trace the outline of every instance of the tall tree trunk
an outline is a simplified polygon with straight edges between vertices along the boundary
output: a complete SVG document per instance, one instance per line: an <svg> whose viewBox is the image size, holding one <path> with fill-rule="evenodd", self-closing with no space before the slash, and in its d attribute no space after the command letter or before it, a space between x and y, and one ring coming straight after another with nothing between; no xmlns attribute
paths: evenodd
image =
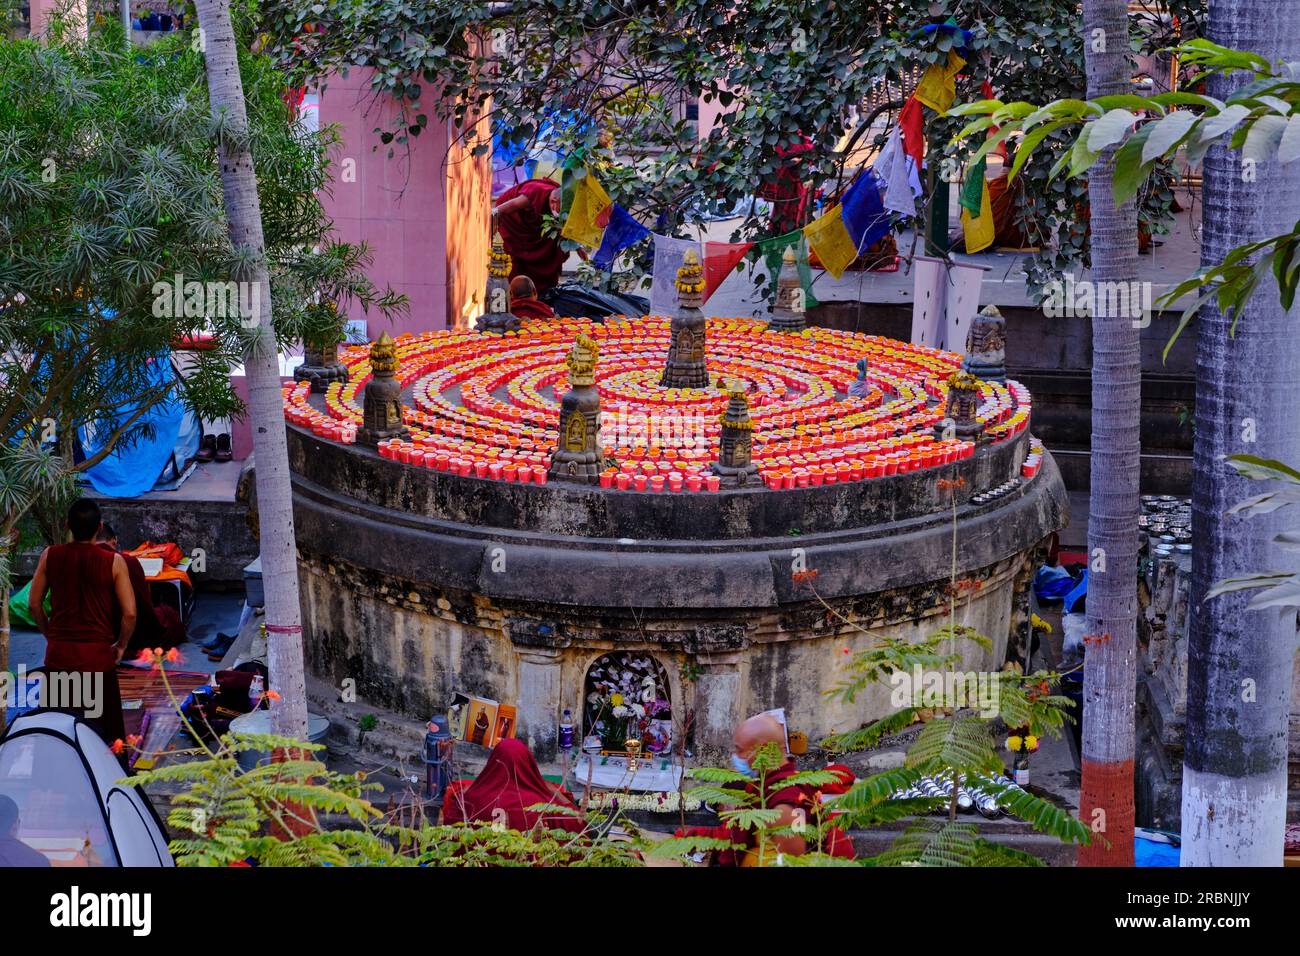
<svg viewBox="0 0 1300 956"><path fill-rule="evenodd" d="M1117 207L1112 194L1113 150L1107 150L1089 172L1092 281L1098 284L1092 323L1093 353L1088 548L1089 552L1080 817L1095 832L1093 843L1077 852L1080 866L1133 866L1134 856L1134 724L1136 681L1136 574L1138 546L1141 366L1138 324L1130 314L1107 314L1118 297L1100 295L1105 283L1131 283L1137 279L1137 216L1132 200ZM1083 0L1088 98L1132 92L1127 5L1126 0Z"/></svg>
<svg viewBox="0 0 1300 956"><path fill-rule="evenodd" d="M1246 518L1224 515L1230 506L1261 491L1257 482L1239 478L1221 458L1244 453L1300 465L1300 430L1294 415L1300 404L1300 355L1295 317L1283 311L1271 277L1259 285L1231 335L1231 319L1212 307L1202 308L1198 321L1193 500L1193 551L1185 755L1182 800L1182 862L1183 866L1282 865L1285 814L1287 736L1296 630L1295 611L1245 611L1250 592L1232 593L1204 602L1205 591L1219 579L1293 566L1293 560L1270 543L1274 534L1297 523L1291 510ZM1269 162L1250 169L1238 153L1216 145L1204 160L1203 264L1218 264L1234 246L1289 230L1300 215L1300 167ZM1207 32L1212 41L1284 61L1300 59L1300 19L1297 4L1240 0L1210 0ZM1239 76L1211 80L1210 94L1221 98L1245 81Z"/></svg>
<svg viewBox="0 0 1300 956"><path fill-rule="evenodd" d="M254 266L238 280L256 283L259 291L252 345L246 360L253 439L262 572L265 586L270 684L282 697L271 709L272 732L305 741L307 728L303 650L292 501L277 348L272 323L271 298L264 254L263 229L253 159L247 143L247 115L228 0L197 0L196 9L202 34L210 103L214 114L224 114L224 130L218 149L226 211L232 243L253 253Z"/></svg>

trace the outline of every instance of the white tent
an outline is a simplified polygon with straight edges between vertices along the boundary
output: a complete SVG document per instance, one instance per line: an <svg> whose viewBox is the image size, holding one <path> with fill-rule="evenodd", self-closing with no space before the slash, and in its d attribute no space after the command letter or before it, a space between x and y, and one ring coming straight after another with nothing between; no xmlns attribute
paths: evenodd
<svg viewBox="0 0 1300 956"><path fill-rule="evenodd" d="M35 711L16 718L0 743L0 797L8 797L17 806L18 818L14 834L0 833L0 841L15 839L40 853L54 866L106 866L173 867L162 824L143 791L119 782L126 774L111 750L91 727L71 715L53 711ZM13 857L29 856L21 846Z"/></svg>

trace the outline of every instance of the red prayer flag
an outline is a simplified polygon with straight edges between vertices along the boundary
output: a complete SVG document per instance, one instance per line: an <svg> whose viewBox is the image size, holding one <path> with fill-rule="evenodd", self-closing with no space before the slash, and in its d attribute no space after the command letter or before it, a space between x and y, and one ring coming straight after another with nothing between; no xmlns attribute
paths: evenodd
<svg viewBox="0 0 1300 956"><path fill-rule="evenodd" d="M705 286L702 300L706 302L749 251L754 243L727 243L710 241L704 244L704 272Z"/></svg>
<svg viewBox="0 0 1300 956"><path fill-rule="evenodd" d="M913 96L908 101L899 115L899 125L902 133L905 152L912 157L919 171L922 166L924 150L923 121L923 111L921 103Z"/></svg>

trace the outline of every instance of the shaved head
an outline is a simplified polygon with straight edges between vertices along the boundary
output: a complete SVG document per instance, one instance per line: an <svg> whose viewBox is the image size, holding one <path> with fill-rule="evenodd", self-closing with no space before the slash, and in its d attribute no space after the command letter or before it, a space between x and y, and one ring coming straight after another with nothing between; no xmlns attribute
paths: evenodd
<svg viewBox="0 0 1300 956"><path fill-rule="evenodd" d="M762 714L747 719L737 728L734 738L735 753L746 760L750 759L761 746L768 743L775 743L782 757L786 756L786 739L784 730L780 722L770 714Z"/></svg>

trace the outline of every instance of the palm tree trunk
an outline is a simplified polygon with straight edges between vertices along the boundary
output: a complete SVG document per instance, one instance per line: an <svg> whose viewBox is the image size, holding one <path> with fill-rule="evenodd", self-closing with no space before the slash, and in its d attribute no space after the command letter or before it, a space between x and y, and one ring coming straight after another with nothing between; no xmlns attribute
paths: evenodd
<svg viewBox="0 0 1300 956"><path fill-rule="evenodd" d="M247 117L228 0L197 0L196 8L202 32L210 101L214 114L224 113L224 130L218 150L229 231L233 246L254 252L253 265L239 280L256 283L259 291L254 339L245 363L249 389L249 406L257 468L255 473L263 577L266 585L266 620L270 682L282 699L271 711L273 733L305 741L307 729L303 651L293 514L277 347L273 330L268 275L264 259L263 229L253 161L246 139Z"/></svg>
<svg viewBox="0 0 1300 956"><path fill-rule="evenodd" d="M1089 552L1080 817L1097 834L1090 846L1078 850L1079 866L1132 866L1134 858L1134 722L1136 683L1136 573L1138 544L1141 375L1139 329L1132 315L1111 315L1106 303L1118 300L1098 294L1092 318L1093 353L1088 548ZM1113 150L1106 151L1088 173L1093 283L1133 282L1137 279L1137 219L1132 200L1117 207L1112 194ZM1126 0L1083 0L1088 98L1132 91Z"/></svg>
<svg viewBox="0 0 1300 956"><path fill-rule="evenodd" d="M1231 335L1232 320L1210 305L1199 312L1193 499L1193 556L1182 812L1182 866L1282 865L1286 799L1287 736L1296 630L1296 611L1245 611L1249 592L1233 593L1204 602L1205 591L1217 580L1265 570L1286 570L1294 562L1270 542L1275 533L1296 524L1290 510L1246 518L1224 515L1230 506L1261 491L1256 483L1237 476L1221 458L1242 453L1300 463L1300 430L1293 417L1300 404L1300 358L1295 319L1282 309L1272 278L1260 283ZM1289 230L1300 215L1300 167L1269 162L1247 169L1238 154L1216 145L1204 160L1203 264L1218 264L1234 246ZM1242 0L1210 0L1208 22L1210 40L1279 60L1300 59L1300 21L1296 4ZM1239 75L1211 80L1210 94L1222 98L1243 82Z"/></svg>

